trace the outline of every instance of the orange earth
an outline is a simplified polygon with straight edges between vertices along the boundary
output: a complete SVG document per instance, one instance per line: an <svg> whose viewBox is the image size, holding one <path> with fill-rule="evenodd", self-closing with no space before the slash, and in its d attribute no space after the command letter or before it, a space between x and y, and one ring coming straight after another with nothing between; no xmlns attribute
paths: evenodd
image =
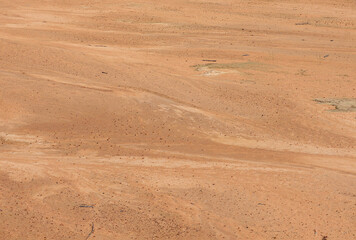
<svg viewBox="0 0 356 240"><path fill-rule="evenodd" d="M0 240L57 239L91 240L142 239L263 239L356 240L356 2L352 0L193 0L85 0L81 1L13 0L0 2Z"/></svg>

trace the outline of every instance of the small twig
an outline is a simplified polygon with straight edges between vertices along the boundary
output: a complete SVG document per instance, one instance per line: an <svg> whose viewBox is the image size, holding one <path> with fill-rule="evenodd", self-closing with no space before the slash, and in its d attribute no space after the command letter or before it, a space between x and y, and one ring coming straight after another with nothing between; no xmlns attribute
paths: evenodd
<svg viewBox="0 0 356 240"><path fill-rule="evenodd" d="M216 62L218 60L212 60L204 59L201 61L210 62Z"/></svg>
<svg viewBox="0 0 356 240"><path fill-rule="evenodd" d="M302 22L300 23L295 23L295 25L309 25L309 22Z"/></svg>
<svg viewBox="0 0 356 240"><path fill-rule="evenodd" d="M81 204L79 207L86 208L94 208L94 206L92 205Z"/></svg>
<svg viewBox="0 0 356 240"><path fill-rule="evenodd" d="M89 237L94 233L94 223L92 223L91 231L86 238L86 240L90 238Z"/></svg>

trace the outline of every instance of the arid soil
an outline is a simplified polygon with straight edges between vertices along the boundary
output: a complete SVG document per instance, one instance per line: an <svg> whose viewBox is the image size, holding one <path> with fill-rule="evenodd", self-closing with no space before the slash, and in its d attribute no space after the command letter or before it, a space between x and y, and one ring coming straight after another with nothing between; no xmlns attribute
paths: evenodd
<svg viewBox="0 0 356 240"><path fill-rule="evenodd" d="M0 240L54 239L96 240L137 239L263 239L356 240L356 2L352 0L248 0L85 0L81 1L13 0L0 2Z"/></svg>

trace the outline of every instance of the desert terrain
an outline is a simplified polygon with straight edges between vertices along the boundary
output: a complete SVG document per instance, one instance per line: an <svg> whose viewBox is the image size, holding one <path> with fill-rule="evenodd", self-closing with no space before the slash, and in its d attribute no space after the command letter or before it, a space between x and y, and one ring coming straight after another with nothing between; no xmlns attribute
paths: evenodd
<svg viewBox="0 0 356 240"><path fill-rule="evenodd" d="M0 2L0 240L71 239L75 240L158 239L261 239L356 240L356 2L352 0L247 0L86 0L80 1L13 0Z"/></svg>

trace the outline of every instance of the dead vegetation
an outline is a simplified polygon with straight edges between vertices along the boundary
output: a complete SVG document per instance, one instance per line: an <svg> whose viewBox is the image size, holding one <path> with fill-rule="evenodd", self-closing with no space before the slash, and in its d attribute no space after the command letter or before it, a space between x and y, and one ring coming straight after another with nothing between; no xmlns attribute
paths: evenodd
<svg viewBox="0 0 356 240"><path fill-rule="evenodd" d="M241 62L237 63L216 63L200 64L192 66L193 67L198 71L200 71L203 69L208 69L223 70L221 69L228 70L244 69L255 70L266 70L268 66L265 64L257 62Z"/></svg>
<svg viewBox="0 0 356 240"><path fill-rule="evenodd" d="M328 111L335 112L356 112L356 98L340 98L338 99L314 99L314 101L320 104L325 104L330 105L335 107L335 109L332 109Z"/></svg>

